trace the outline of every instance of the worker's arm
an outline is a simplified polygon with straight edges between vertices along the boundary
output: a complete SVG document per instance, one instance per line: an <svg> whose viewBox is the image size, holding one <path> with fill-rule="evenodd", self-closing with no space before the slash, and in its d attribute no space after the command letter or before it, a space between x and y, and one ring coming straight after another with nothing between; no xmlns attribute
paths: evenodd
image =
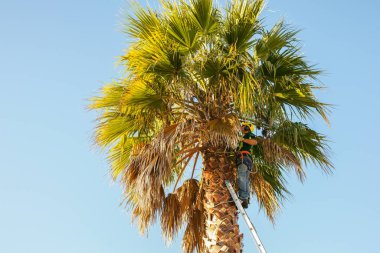
<svg viewBox="0 0 380 253"><path fill-rule="evenodd" d="M255 139L247 139L241 138L241 141L253 146L256 145L257 145L258 141Z"/></svg>

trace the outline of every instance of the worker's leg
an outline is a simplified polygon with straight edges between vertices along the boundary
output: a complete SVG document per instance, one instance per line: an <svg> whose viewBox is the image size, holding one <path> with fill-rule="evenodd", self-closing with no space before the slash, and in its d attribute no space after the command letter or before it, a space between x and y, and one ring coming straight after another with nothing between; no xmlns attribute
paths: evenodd
<svg viewBox="0 0 380 253"><path fill-rule="evenodd" d="M238 166L237 181L238 186L239 190L239 198L243 200L248 200L249 198L249 171L247 165L243 163L242 163Z"/></svg>

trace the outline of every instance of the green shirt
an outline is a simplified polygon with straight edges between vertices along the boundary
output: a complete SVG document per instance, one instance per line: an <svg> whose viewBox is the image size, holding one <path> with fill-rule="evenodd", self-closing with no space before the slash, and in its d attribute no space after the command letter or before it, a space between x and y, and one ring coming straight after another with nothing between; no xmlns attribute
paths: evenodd
<svg viewBox="0 0 380 253"><path fill-rule="evenodd" d="M252 146L254 145L251 145L242 141L241 141L239 145L239 149L237 150L242 151L246 151L251 152ZM244 134L243 138L246 139L254 139L257 137L251 132L247 132L249 133Z"/></svg>

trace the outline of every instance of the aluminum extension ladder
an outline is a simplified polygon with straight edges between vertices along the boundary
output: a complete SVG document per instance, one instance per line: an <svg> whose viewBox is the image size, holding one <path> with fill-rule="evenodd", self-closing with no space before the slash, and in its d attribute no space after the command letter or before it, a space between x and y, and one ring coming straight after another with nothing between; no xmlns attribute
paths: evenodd
<svg viewBox="0 0 380 253"><path fill-rule="evenodd" d="M234 189L231 184L227 179L225 182L228 189L236 206L242 215L255 241L260 252L261 253L266 253L266 251L260 239L254 226L250 220L245 210L242 206L240 201Z"/></svg>

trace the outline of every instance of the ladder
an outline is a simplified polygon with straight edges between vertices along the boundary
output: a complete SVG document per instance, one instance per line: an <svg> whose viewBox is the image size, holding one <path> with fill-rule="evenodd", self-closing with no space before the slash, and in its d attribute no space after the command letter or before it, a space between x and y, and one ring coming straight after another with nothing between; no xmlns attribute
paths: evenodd
<svg viewBox="0 0 380 253"><path fill-rule="evenodd" d="M242 215L255 241L260 252L261 253L266 253L266 251L262 243L261 242L256 230L249 218L245 210L242 206L240 201L234 189L231 184L227 179L225 182L228 189L231 195L236 206Z"/></svg>

